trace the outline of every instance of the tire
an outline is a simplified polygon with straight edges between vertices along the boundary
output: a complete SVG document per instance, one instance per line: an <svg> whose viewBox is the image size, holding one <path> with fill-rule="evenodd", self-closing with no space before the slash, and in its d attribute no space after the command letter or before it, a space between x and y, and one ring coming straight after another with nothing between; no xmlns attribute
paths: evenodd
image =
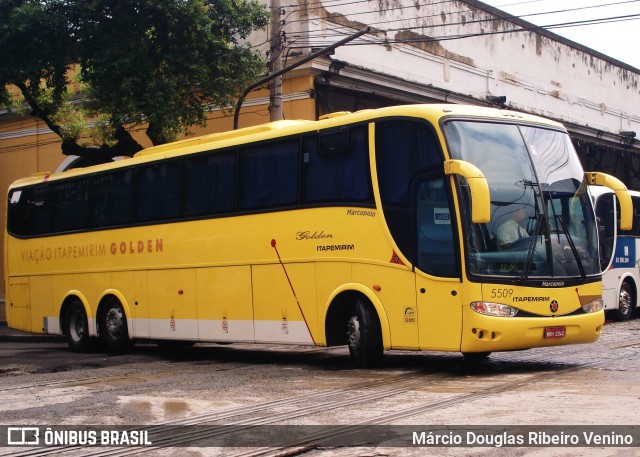
<svg viewBox="0 0 640 457"><path fill-rule="evenodd" d="M92 340L89 336L88 319L83 305L80 301L76 301L72 302L67 311L64 318L64 335L65 333L67 343L71 350L75 352L87 352L91 347Z"/></svg>
<svg viewBox="0 0 640 457"><path fill-rule="evenodd" d="M630 319L632 315L634 304L635 299L632 287L627 282L623 282L620 288L618 299L618 307L615 316L618 321L626 321Z"/></svg>
<svg viewBox="0 0 640 457"><path fill-rule="evenodd" d="M99 324L101 337L111 353L118 354L125 353L131 344L128 333L127 320L124 310L120 303L116 301L109 301L100 315L100 320Z"/></svg>
<svg viewBox="0 0 640 457"><path fill-rule="evenodd" d="M358 299L347 321L347 338L350 355L354 363L357 367L364 368L372 367L378 365L382 359L383 349L381 330L379 321L374 309Z"/></svg>

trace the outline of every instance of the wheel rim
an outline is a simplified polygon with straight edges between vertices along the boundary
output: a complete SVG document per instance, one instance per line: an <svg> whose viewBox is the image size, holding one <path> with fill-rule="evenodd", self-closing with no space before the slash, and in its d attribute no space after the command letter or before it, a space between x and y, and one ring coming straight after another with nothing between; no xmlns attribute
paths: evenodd
<svg viewBox="0 0 640 457"><path fill-rule="evenodd" d="M628 291L626 287L622 287L620 292L619 299L619 309L622 314L627 315L631 308L631 295L629 291Z"/></svg>
<svg viewBox="0 0 640 457"><path fill-rule="evenodd" d="M124 324L124 315L121 309L115 307L107 310L105 318L105 330L109 337L114 340L120 338L123 330Z"/></svg>
<svg viewBox="0 0 640 457"><path fill-rule="evenodd" d="M357 353L361 345L361 341L360 322L355 314L349 318L348 323L348 342L349 348L352 352Z"/></svg>
<svg viewBox="0 0 640 457"><path fill-rule="evenodd" d="M79 310L74 310L71 314L69 320L69 334L73 341L77 342L82 340L84 336L86 331L85 324L82 314Z"/></svg>

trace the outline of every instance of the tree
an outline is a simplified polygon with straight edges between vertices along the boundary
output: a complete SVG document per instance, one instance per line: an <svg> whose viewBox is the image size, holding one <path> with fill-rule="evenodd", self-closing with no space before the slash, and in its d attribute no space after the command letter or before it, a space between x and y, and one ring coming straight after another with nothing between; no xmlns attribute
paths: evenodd
<svg viewBox="0 0 640 457"><path fill-rule="evenodd" d="M34 116L41 118L62 140L63 154L84 156L98 161L121 155L129 156L142 148L129 133L133 127L146 126L146 133L153 144L161 144L175 139L191 125L205 125L207 107L230 106L245 86L256 78L263 68L262 58L244 41L252 31L263 28L268 20L268 11L256 0L0 0L0 50L0 103L10 102L9 85L17 87ZM89 116L110 133L98 146L79 144L84 117ZM80 91L79 103L69 104L71 96ZM77 68L78 84L72 85L73 65Z"/></svg>

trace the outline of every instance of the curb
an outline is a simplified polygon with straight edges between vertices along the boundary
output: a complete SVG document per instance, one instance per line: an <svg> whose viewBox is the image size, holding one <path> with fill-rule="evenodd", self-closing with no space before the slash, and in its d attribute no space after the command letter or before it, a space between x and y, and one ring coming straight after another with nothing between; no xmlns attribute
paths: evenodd
<svg viewBox="0 0 640 457"><path fill-rule="evenodd" d="M41 343L48 343L52 342L57 343L65 343L65 337L61 335L33 334L20 330L10 329L5 321L0 321L0 342L18 342Z"/></svg>

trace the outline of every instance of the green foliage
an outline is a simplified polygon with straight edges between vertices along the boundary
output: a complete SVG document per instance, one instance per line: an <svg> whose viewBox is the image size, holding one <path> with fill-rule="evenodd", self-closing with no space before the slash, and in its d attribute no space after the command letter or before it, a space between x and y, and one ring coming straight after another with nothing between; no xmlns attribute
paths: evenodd
<svg viewBox="0 0 640 457"><path fill-rule="evenodd" d="M266 9L254 0L0 0L0 24L0 88L12 84L20 88L34 115L43 117L50 127L68 142L79 139L78 119L84 113L98 119L104 145L116 149L125 127L147 124L147 136L156 144L173 140L191 125L205 125L207 106L230 106L245 86L254 80L264 67L260 56L242 41L252 32L264 27L269 19ZM84 84L82 109L68 105L68 70L71 63L80 64L80 79ZM9 102L4 89L0 94L0 102Z"/></svg>
<svg viewBox="0 0 640 457"><path fill-rule="evenodd" d="M5 86L12 84L28 90L29 94L24 94L26 99L36 99L45 87L51 89L50 106L54 109L62 103L66 87L66 73L69 62L73 60L73 47L69 45L71 39L67 31L67 22L63 13L64 7L61 1L42 2L30 0L0 0L0 63L0 85L3 89L0 97L5 104L11 100Z"/></svg>

